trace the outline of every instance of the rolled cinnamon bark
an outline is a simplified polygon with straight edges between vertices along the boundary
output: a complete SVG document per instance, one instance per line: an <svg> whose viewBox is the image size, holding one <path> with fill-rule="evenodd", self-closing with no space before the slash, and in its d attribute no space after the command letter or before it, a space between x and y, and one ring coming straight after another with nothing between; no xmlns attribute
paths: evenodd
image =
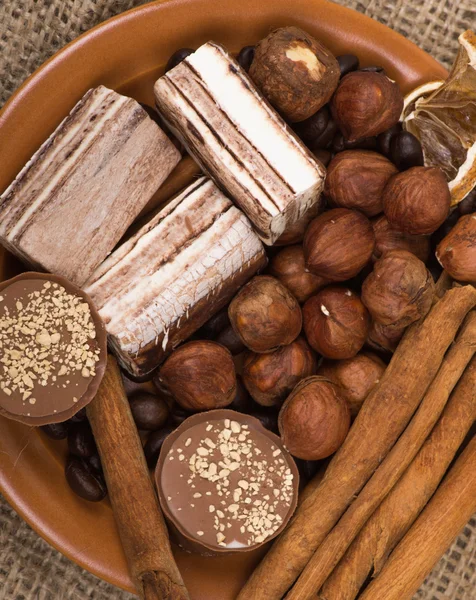
<svg viewBox="0 0 476 600"><path fill-rule="evenodd" d="M337 524L316 551L288 596L286 600L300 600L314 598L317 593L359 532L385 497L390 492L417 454L440 416L453 390L476 351L476 312L472 311L467 317L462 329L443 362L439 371L429 388L419 408L406 429L383 462ZM466 417L461 424L462 430L470 428ZM359 578L360 585L356 585L358 591L366 576ZM408 502L402 502L403 510L408 506ZM339 590L339 600L343 596Z"/></svg>
<svg viewBox="0 0 476 600"><path fill-rule="evenodd" d="M440 367L444 355L466 315L476 305L476 289L470 285L449 290L431 310L428 316L411 327L397 349L380 383L369 395L354 423L346 440L331 462L321 484L298 509L290 525L262 561L240 593L239 600L279 600L288 591L315 551L371 476L402 433Z"/></svg>
<svg viewBox="0 0 476 600"><path fill-rule="evenodd" d="M96 397L88 407L87 412L99 451L116 523L129 567L130 573L139 595L144 600L188 600L189 596L172 554L166 526L153 487L144 456L142 447L123 387L120 372L114 357L108 356L108 365L102 384Z"/></svg>
<svg viewBox="0 0 476 600"><path fill-rule="evenodd" d="M471 516L476 510L476 439L474 436L434 496L408 533L393 552L383 570L360 598L366 600L410 600L434 565ZM473 401L474 399L475 381L473 377Z"/></svg>

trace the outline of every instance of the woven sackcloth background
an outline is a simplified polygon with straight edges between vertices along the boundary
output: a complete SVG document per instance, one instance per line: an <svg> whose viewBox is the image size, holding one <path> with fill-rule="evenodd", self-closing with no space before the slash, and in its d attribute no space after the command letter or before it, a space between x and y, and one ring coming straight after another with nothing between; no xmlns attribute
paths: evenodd
<svg viewBox="0 0 476 600"><path fill-rule="evenodd" d="M29 74L61 47L95 25L112 16L145 2L141 0L0 0L0 107ZM109 585L78 567L53 549L33 532L17 515L0 496L0 600L130 600L132 596ZM450 66L457 50L457 36L463 29L476 27L476 0L338 0L343 4L371 16L403 34L431 54L446 66ZM423 600L474 600L476 596L476 518L473 518L434 569L414 598Z"/></svg>

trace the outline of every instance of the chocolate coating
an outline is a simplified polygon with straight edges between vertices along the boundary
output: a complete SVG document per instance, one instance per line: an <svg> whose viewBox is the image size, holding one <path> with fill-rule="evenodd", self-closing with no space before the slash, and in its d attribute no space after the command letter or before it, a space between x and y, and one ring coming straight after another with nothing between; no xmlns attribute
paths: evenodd
<svg viewBox="0 0 476 600"><path fill-rule="evenodd" d="M63 422L77 413L94 398L105 371L107 359L107 341L105 328L89 296L62 277L46 274L28 272L0 284L0 354L9 358L7 376L1 378L0 401L0 413L8 418L32 425L41 425ZM93 357L91 367L85 367L87 358L71 353L71 347L75 351L81 347ZM83 308L84 303L89 307L88 331L94 332L94 337L86 333L79 321L85 321L88 310ZM7 335L2 336L2 324L9 327ZM64 365L65 374L59 374Z"/></svg>
<svg viewBox="0 0 476 600"><path fill-rule="evenodd" d="M285 528L296 508L299 483L299 473L294 461L284 447L279 437L266 430L257 419L231 410L221 409L193 415L168 436L163 444L155 474L157 488L162 509L180 546L204 554L232 553L253 550L274 538ZM227 454L229 446L236 449ZM255 514L260 518L254 522Z"/></svg>

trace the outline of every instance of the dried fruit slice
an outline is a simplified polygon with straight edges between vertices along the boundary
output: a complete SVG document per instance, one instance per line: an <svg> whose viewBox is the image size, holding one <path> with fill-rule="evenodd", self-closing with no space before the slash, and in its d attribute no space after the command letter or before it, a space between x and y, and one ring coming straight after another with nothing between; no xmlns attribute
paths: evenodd
<svg viewBox="0 0 476 600"><path fill-rule="evenodd" d="M405 100L403 115L404 126L420 140L423 150L425 165L440 167L448 180L451 193L453 206L459 203L476 185L476 35L469 30L459 36L460 48L451 72L446 82L431 82L420 87L409 94Z"/></svg>

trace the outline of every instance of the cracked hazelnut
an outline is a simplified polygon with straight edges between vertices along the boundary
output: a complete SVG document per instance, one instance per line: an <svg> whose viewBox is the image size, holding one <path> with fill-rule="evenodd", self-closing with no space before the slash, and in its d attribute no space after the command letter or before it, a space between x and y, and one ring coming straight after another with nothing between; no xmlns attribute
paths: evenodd
<svg viewBox="0 0 476 600"><path fill-rule="evenodd" d="M342 208L355 209L360 211L369 217L375 216L383 211L383 190L389 179L398 172L397 168L387 159L380 154L366 150L347 150L338 154L333 158L328 166L324 192L330 199L333 206Z"/></svg>
<svg viewBox="0 0 476 600"><path fill-rule="evenodd" d="M340 70L337 61L330 51L314 38L298 27L284 27L274 31L257 44L253 61L249 72L250 76L272 105L291 122L304 121L328 102L337 86L340 76Z"/></svg>
<svg viewBox="0 0 476 600"><path fill-rule="evenodd" d="M318 370L317 374L328 379L338 386L342 394L349 404L352 416L355 417L358 413L362 405L370 392L379 382L386 368L385 363L375 354L368 352L362 352L352 358L339 361L324 361Z"/></svg>
<svg viewBox="0 0 476 600"><path fill-rule="evenodd" d="M297 245L285 248L272 258L270 262L270 274L276 277L295 297L299 303L303 303L311 296L329 282L324 278L313 274L305 269L304 252L302 246Z"/></svg>
<svg viewBox="0 0 476 600"><path fill-rule="evenodd" d="M327 358L336 359L350 358L356 355L364 344L367 337L370 323L369 313L358 296L348 288L337 286L329 286L310 298L303 306L303 321L306 337L312 348Z"/></svg>
<svg viewBox="0 0 476 600"><path fill-rule="evenodd" d="M380 324L398 329L404 328L427 314L431 306L434 293L434 285L433 278L423 262L411 253L404 250L394 250L384 254L375 264L372 272L365 280L362 287L362 300L375 321Z"/></svg>
<svg viewBox="0 0 476 600"><path fill-rule="evenodd" d="M398 229L413 234L430 234L436 231L444 222L449 214L451 198L447 181L442 171L436 167L414 167L392 177L385 188L383 196L384 211L390 224Z"/></svg>
<svg viewBox="0 0 476 600"><path fill-rule="evenodd" d="M442 266L452 278L458 281L468 282L476 284L476 213L472 213L461 217L453 228L440 243L437 248L436 255L438 260Z"/></svg>
<svg viewBox="0 0 476 600"><path fill-rule="evenodd" d="M297 301L287 288L275 278L270 276L256 276L247 283L238 293L229 305L229 315L232 326L238 336L247 348L255 352L262 353L271 352L294 341L300 333L302 325L302 316L300 307Z"/></svg>
<svg viewBox="0 0 476 600"><path fill-rule="evenodd" d="M372 221L376 242L372 259L377 260L386 252L398 249L405 250L412 253L425 263L428 259L430 254L430 237L421 235L413 235L398 229L389 224L387 216L383 215Z"/></svg>
<svg viewBox="0 0 476 600"><path fill-rule="evenodd" d="M207 341L191 341L177 348L166 361L160 369L158 379L161 385L165 387L172 395L180 407L186 410L195 412L225 407L233 402L236 391L236 374L232 356L228 350L216 342L205 340Z"/></svg>
<svg viewBox="0 0 476 600"><path fill-rule="evenodd" d="M313 376L300 382L283 404L278 419L279 431L284 444L291 454L304 460L319 460L327 457L337 451L346 438L350 425L350 410L346 401L340 393L336 385L323 377Z"/></svg>
<svg viewBox="0 0 476 600"><path fill-rule="evenodd" d="M271 353L259 354L248 352L245 357L243 368L243 381L252 398L258 403L264 406L280 406L299 381L314 374L317 366L315 355L307 343L303 338L299 338L293 342Z"/></svg>
<svg viewBox="0 0 476 600"><path fill-rule="evenodd" d="M357 275L371 258L375 243L375 238L370 221L361 212L342 208L337 208L325 212L312 221L306 232L303 244L306 267L313 273L333 281L344 281Z"/></svg>
<svg viewBox="0 0 476 600"><path fill-rule="evenodd" d="M403 97L397 84L381 73L376 72L354 71L343 77L331 101L331 108L332 114L347 141L356 141L362 138L376 136L390 128L398 122L403 108Z"/></svg>

